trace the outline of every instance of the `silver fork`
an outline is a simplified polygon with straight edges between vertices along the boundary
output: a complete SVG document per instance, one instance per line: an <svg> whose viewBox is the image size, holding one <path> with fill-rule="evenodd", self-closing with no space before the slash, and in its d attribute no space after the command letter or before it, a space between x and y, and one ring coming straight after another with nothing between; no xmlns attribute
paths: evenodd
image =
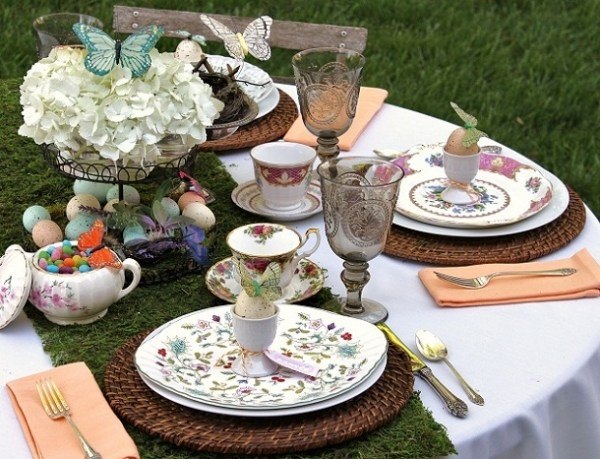
<svg viewBox="0 0 600 459"><path fill-rule="evenodd" d="M485 287L490 281L492 279L499 276L569 276L577 272L577 270L572 268L559 268L561 269L541 270L517 271L507 271L497 272L486 275L473 278L466 278L458 277L434 271L437 277L441 279L462 287L472 289L479 289Z"/></svg>
<svg viewBox="0 0 600 459"><path fill-rule="evenodd" d="M68 422L78 438L85 453L85 459L100 459L103 457L92 448L83 436L71 417L69 406L53 380L48 378L36 382L36 387L42 404L47 414L51 419L56 420L64 417Z"/></svg>

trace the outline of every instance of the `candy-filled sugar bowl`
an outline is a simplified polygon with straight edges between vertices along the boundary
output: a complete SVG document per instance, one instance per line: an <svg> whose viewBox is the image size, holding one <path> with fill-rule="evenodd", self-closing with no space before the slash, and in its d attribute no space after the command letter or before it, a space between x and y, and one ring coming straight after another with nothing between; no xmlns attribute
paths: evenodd
<svg viewBox="0 0 600 459"><path fill-rule="evenodd" d="M120 261L115 253L107 248L100 249L106 261L101 262L95 267L86 260L85 252L78 252L77 241L64 241L42 248L33 254L27 253L31 267L31 287L29 291L29 301L52 322L62 325L81 324L91 323L103 317L111 305L133 291L139 283L141 276L141 268L137 261L130 258ZM125 271L131 271L132 279L126 287Z"/></svg>

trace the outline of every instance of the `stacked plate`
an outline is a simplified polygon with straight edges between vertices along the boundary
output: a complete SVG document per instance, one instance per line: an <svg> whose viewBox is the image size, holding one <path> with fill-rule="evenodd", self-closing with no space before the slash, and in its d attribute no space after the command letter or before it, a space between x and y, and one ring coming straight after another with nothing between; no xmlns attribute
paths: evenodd
<svg viewBox="0 0 600 459"><path fill-rule="evenodd" d="M456 205L445 202L440 196L448 182L443 166L443 144L417 145L393 162L404 169L406 175L402 180L394 221L396 225L413 230L436 235L462 237L482 237L499 236L520 233L543 226L559 217L569 205L569 193L567 188L556 176L538 167L524 164L507 156L482 153L479 172L471 185L481 197L477 203L469 205Z"/></svg>
<svg viewBox="0 0 600 459"><path fill-rule="evenodd" d="M231 304L197 311L172 320L155 330L144 340L135 353L135 364L144 382L155 392L167 399L185 406L203 411L234 416L259 417L292 415L319 410L347 401L368 389L376 382L384 371L387 359L387 340L378 328L363 321L314 308L286 304L280 306L278 333L270 349L299 361L318 367L320 373L315 377L307 376L282 367L275 374L263 377L251 378L236 374L231 369L234 359L243 358L234 336L232 327Z"/></svg>

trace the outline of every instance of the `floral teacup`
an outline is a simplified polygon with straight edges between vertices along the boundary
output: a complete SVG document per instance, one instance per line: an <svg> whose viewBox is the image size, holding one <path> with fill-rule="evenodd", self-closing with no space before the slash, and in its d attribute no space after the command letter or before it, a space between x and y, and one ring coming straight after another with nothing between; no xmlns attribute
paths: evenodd
<svg viewBox="0 0 600 459"><path fill-rule="evenodd" d="M62 325L81 324L91 323L101 318L106 314L108 307L128 294L138 285L141 278L141 268L137 261L129 258L124 260L120 269L106 267L79 274L66 274L52 273L44 270L37 263L39 252L45 249L39 249L32 257L32 281L28 300L52 322ZM133 277L129 285L125 288L125 271L130 271ZM59 247L63 242L53 245Z"/></svg>
<svg viewBox="0 0 600 459"><path fill-rule="evenodd" d="M272 223L257 223L242 226L233 230L227 235L226 242L230 249L234 259L243 264L247 271L256 281L260 281L261 277L269 263L278 262L281 268L281 275L279 286L283 289L290 283L299 261L315 252L320 242L320 234L318 228L309 228L305 233L304 237L293 229L283 225ZM312 234L316 239L313 247L308 250L298 253L299 249L305 245Z"/></svg>

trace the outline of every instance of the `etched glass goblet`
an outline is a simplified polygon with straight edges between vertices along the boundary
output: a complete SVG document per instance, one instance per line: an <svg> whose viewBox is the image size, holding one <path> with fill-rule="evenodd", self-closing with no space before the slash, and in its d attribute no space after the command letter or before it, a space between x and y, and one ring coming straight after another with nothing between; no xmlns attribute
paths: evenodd
<svg viewBox="0 0 600 459"><path fill-rule="evenodd" d="M341 134L345 133L351 125L356 113L356 107L360 89L361 76L365 61L364 56L355 51L342 48L329 48L325 47L308 49L300 52L293 56L292 61L301 114L305 126L313 135L317 136L317 153L321 161L337 157L339 153L338 138Z"/></svg>
<svg viewBox="0 0 600 459"><path fill-rule="evenodd" d="M368 261L372 260L383 251L390 228L396 203L400 181L404 174L402 169L387 161L370 157L346 157L329 160L320 164L317 169L321 183L325 229L329 244L334 253L344 260L341 278L347 290L347 297L343 299L342 314L360 318L369 322L375 323L385 320L388 314L386 308L378 302L362 298L362 290L370 278Z"/></svg>

